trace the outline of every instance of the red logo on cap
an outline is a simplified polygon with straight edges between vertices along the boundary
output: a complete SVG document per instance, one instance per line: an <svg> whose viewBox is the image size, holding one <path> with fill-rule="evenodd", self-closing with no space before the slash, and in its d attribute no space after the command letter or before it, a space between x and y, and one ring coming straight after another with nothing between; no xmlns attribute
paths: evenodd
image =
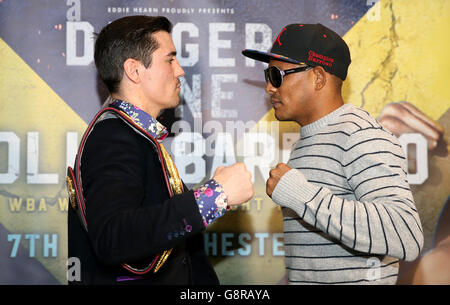
<svg viewBox="0 0 450 305"><path fill-rule="evenodd" d="M285 27L279 34L276 40L276 43L277 41L280 47L282 44L279 39L281 35L286 29Z"/></svg>
<svg viewBox="0 0 450 305"><path fill-rule="evenodd" d="M330 57L317 53L312 50L311 49L308 53L309 56L308 59L310 61L320 64L320 65L332 67L334 62L334 59Z"/></svg>

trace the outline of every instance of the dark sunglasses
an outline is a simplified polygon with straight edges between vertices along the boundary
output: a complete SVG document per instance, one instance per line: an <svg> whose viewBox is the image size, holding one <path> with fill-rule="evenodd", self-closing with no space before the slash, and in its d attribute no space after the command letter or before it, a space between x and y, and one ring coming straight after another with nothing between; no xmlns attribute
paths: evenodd
<svg viewBox="0 0 450 305"><path fill-rule="evenodd" d="M274 66L270 66L270 67L264 70L265 78L266 82L270 81L272 85L276 88L279 88L282 84L284 76L288 75L288 74L300 72L305 71L313 67L308 66L304 66L296 68L285 70L280 70L278 67Z"/></svg>

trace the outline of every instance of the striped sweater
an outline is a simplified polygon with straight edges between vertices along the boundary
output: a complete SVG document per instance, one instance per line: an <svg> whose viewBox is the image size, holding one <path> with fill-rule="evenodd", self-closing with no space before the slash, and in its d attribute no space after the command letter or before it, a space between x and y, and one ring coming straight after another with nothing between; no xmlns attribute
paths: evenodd
<svg viewBox="0 0 450 305"><path fill-rule="evenodd" d="M287 276L290 284L395 284L397 280L399 260L411 261L418 257L423 245L423 231L406 176L406 161L403 150L396 137L386 130L366 112L350 104L345 104L323 118L301 128L300 139L293 147L288 165L292 168L281 178L273 192L272 199L282 207Z"/></svg>

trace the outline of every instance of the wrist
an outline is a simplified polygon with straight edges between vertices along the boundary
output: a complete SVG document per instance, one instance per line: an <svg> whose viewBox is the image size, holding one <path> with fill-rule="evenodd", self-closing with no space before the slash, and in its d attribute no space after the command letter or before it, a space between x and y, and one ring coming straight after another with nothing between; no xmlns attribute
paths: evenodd
<svg viewBox="0 0 450 305"><path fill-rule="evenodd" d="M228 209L228 198L221 185L215 180L211 179L203 184L201 186L194 190L194 196L197 202L201 216L202 216L205 227L220 217L223 216Z"/></svg>
<svg viewBox="0 0 450 305"><path fill-rule="evenodd" d="M295 169L291 169L283 175L274 189L272 196L273 201L282 206L289 206L293 204L306 202L312 198L317 192L320 187L319 187L308 182L304 176L299 170Z"/></svg>

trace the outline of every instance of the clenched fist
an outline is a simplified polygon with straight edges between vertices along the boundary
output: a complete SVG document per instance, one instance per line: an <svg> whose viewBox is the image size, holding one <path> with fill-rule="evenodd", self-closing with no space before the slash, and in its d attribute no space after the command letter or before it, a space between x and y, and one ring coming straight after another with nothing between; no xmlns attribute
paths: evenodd
<svg viewBox="0 0 450 305"><path fill-rule="evenodd" d="M266 192L268 196L272 198L272 194L276 186L283 175L291 169L287 164L283 163L279 163L278 165L269 172L269 178L266 183Z"/></svg>
<svg viewBox="0 0 450 305"><path fill-rule="evenodd" d="M418 133L423 135L427 139L428 150L439 156L445 157L448 153L448 148L443 136L444 130L440 125L428 117L413 105L407 102L399 102L397 103L391 103L385 106L378 118L378 120L382 125L396 136L399 137L405 133ZM415 145L407 149L408 170L411 172L417 171L416 166L417 162L416 158L417 154Z"/></svg>
<svg viewBox="0 0 450 305"><path fill-rule="evenodd" d="M251 174L246 168L244 163L239 162L227 167L221 166L217 168L214 174L213 179L217 181L223 188L226 195L228 199L228 205L238 205L245 202L249 200L253 197L254 193L253 183L251 181Z"/></svg>
<svg viewBox="0 0 450 305"><path fill-rule="evenodd" d="M396 103L391 103L385 106L378 118L378 120L382 125L396 136L398 137L405 133L421 133L427 140L429 150L435 149L438 145L438 141L442 138L444 131L442 127L431 119L413 105L407 102L400 102Z"/></svg>

